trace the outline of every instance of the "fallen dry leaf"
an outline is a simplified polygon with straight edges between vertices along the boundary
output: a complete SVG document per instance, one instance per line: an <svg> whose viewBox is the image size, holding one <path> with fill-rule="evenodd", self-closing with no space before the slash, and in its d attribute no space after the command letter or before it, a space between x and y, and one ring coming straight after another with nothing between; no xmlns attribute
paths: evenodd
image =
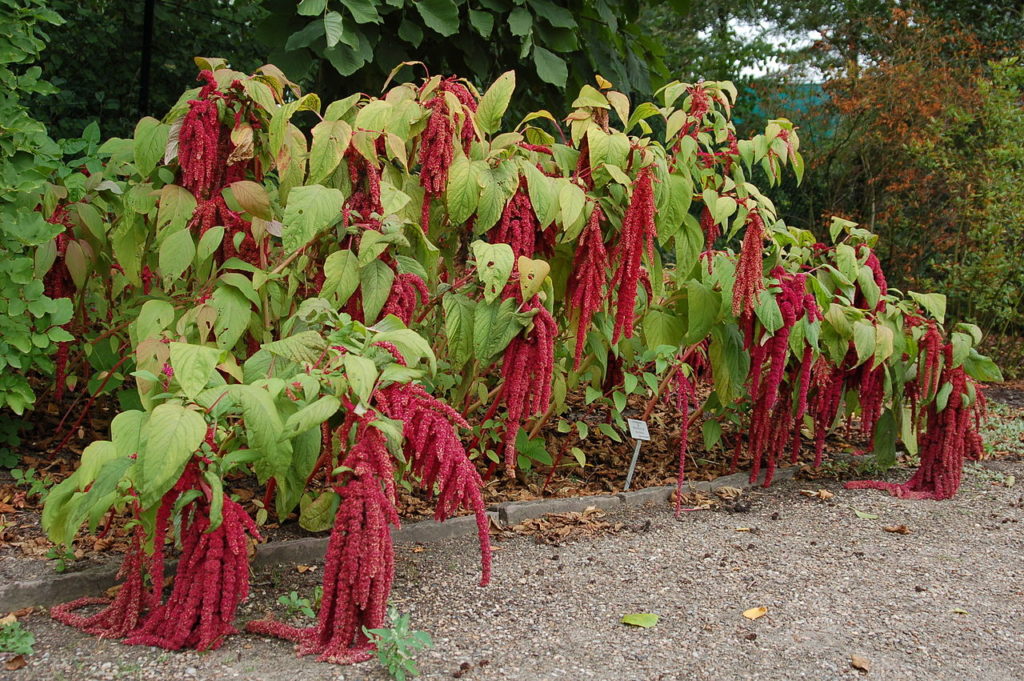
<svg viewBox="0 0 1024 681"><path fill-rule="evenodd" d="M883 527L883 530L887 532L900 534L905 535L911 533L911 531L906 525L902 525L888 526Z"/></svg>
<svg viewBox="0 0 1024 681"><path fill-rule="evenodd" d="M316 566L302 565L296 565L296 569L300 574L308 572L313 572L317 569Z"/></svg>
<svg viewBox="0 0 1024 681"><path fill-rule="evenodd" d="M870 671L871 663L867 658L856 654L852 654L850 659L851 661L851 666L863 672L866 672Z"/></svg>
<svg viewBox="0 0 1024 681"><path fill-rule="evenodd" d="M747 527L738 527L734 529L737 532L751 532L751 528Z"/></svg>
<svg viewBox="0 0 1024 681"><path fill-rule="evenodd" d="M17 655L7 660L4 666L6 671L14 671L25 667L27 663L23 655Z"/></svg>
<svg viewBox="0 0 1024 681"><path fill-rule="evenodd" d="M812 490L803 489L799 491L802 495L823 500L831 500L835 495L831 492L824 489Z"/></svg>
<svg viewBox="0 0 1024 681"><path fill-rule="evenodd" d="M0 626L4 626L6 625L15 623L17 621L17 617L12 613L11 613L1 618L0 619Z"/></svg>
<svg viewBox="0 0 1024 681"><path fill-rule="evenodd" d="M742 614L744 617L750 620L755 620L760 618L767 614L767 608L763 606L759 606L745 610Z"/></svg>

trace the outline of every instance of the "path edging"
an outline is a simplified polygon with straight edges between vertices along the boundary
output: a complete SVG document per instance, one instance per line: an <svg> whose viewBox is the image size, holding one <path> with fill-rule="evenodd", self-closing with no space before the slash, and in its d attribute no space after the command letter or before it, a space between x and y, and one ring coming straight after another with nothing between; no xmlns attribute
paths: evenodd
<svg viewBox="0 0 1024 681"><path fill-rule="evenodd" d="M104 591L117 583L117 567L98 567L71 573L55 575L46 578L11 582L0 586L0 613L36 606L50 606L87 596L101 596ZM675 490L675 484L612 494L500 503L487 512L492 520L501 527L518 524L528 519L554 513L580 512L591 506L607 511L668 501ZM328 537L308 537L297 539L270 542L258 546L251 563L255 568L285 564L305 564L323 560L328 542ZM439 523L431 519L410 523L392 531L392 539L399 544L435 542L453 537L476 534L477 528L474 516L461 516ZM761 483L751 484L747 473L737 473L712 480L685 484L688 491L710 492L723 487L750 488ZM775 480L792 479L798 467L776 470Z"/></svg>

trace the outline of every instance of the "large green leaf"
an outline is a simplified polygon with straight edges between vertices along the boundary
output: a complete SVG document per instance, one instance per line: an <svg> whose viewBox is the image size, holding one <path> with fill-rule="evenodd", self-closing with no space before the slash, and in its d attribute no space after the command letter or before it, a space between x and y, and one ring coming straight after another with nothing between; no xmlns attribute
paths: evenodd
<svg viewBox="0 0 1024 681"><path fill-rule="evenodd" d="M472 356L473 349L474 309L475 303L465 295L458 293L445 295L442 301L445 317L445 329L449 359L456 368L462 367Z"/></svg>
<svg viewBox="0 0 1024 681"><path fill-rule="evenodd" d="M340 190L314 184L292 188L288 196L288 203L285 209L282 221L282 239L285 250L290 252L302 247L319 235L340 218L344 195Z"/></svg>
<svg viewBox="0 0 1024 681"><path fill-rule="evenodd" d="M507 71L494 81L481 98L475 115L477 126L484 134L492 134L498 130L503 116L508 107L512 95L515 88L515 71Z"/></svg>
<svg viewBox="0 0 1024 681"><path fill-rule="evenodd" d="M380 260L375 260L360 269L360 287L362 298L364 318L368 324L376 321L383 306L390 295L395 276L394 272L388 264Z"/></svg>
<svg viewBox="0 0 1024 681"><path fill-rule="evenodd" d="M538 45L534 45L533 52L533 59L537 74L541 80L561 88L565 87L566 82L568 75L568 70L565 60L552 52Z"/></svg>
<svg viewBox="0 0 1024 681"><path fill-rule="evenodd" d="M500 295L511 275L515 261L512 249L508 244L502 243L492 244L479 240L472 243L472 248L477 268L477 274L484 286L484 299L489 303L495 301Z"/></svg>
<svg viewBox="0 0 1024 681"><path fill-rule="evenodd" d="M303 407L286 419L283 429L282 437L290 439L306 431L317 427L336 413L340 406L340 401L332 395L326 395Z"/></svg>
<svg viewBox="0 0 1024 681"><path fill-rule="evenodd" d="M186 396L193 399L206 387L220 360L221 351L216 348L177 342L171 342L170 347L170 363L173 370L175 379L181 387Z"/></svg>
<svg viewBox="0 0 1024 681"><path fill-rule="evenodd" d="M139 478L135 481L144 509L153 506L173 486L185 465L198 449L207 432L207 424L200 413L175 404L165 403L155 407L144 428L144 446L139 455Z"/></svg>
<svg viewBox="0 0 1024 681"><path fill-rule="evenodd" d="M164 156L168 138L170 127L151 117L145 117L139 121L136 126L133 141L133 151L136 165L141 175L145 178L153 171Z"/></svg>
<svg viewBox="0 0 1024 681"><path fill-rule="evenodd" d="M423 20L424 24L441 35L447 37L455 34L458 30L460 25L458 8L453 0L418 0L414 3Z"/></svg>

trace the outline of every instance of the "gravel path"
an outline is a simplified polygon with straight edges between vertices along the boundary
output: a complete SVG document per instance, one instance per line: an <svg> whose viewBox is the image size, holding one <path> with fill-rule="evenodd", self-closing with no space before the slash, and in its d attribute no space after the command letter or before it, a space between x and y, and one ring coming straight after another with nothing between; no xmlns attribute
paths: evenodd
<svg viewBox="0 0 1024 681"><path fill-rule="evenodd" d="M844 679L1013 680L1024 679L1024 533L1024 489L1005 486L1007 474L1024 480L1024 463L1003 464L970 473L956 500L941 502L902 501L874 491L847 491L835 483L796 481L749 495L749 513L692 511L676 521L667 506L629 510L601 519L624 525L615 535L576 539L554 548L520 535L496 544L493 584L481 590L475 540L465 537L425 546L399 547L394 601L416 627L434 635L434 648L417 655L423 679L508 680ZM96 640L37 615L23 621L37 637L36 652L25 669L0 674L19 681L83 681L95 679L257 679L261 680L386 679L374 663L340 668L290 656L290 644L247 636L232 637L221 650L209 654L173 653ZM244 620L276 608L275 597L292 588L309 597L320 573L284 569L255 575L255 596L242 608ZM620 624L624 613L660 614L660 623L648 630ZM800 488L831 490L828 501L799 494ZM743 618L743 610L764 605L768 614L753 621ZM851 666L851 654L863 657L869 672ZM902 525L909 533L886 532L883 528Z"/></svg>

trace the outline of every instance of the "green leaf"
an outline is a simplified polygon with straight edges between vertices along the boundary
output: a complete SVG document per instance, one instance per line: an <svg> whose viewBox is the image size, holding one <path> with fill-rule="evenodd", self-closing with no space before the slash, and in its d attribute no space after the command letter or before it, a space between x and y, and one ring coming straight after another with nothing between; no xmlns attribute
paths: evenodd
<svg viewBox="0 0 1024 681"><path fill-rule="evenodd" d="M319 184L328 178L337 168L350 144L352 133L351 127L348 123L338 120L325 120L315 126L312 131L313 140L310 150L308 184Z"/></svg>
<svg viewBox="0 0 1024 681"><path fill-rule="evenodd" d="M171 342L170 347L170 363L174 373L174 377L187 397L194 399L207 385L220 359L221 351L215 348L177 342Z"/></svg>
<svg viewBox="0 0 1024 681"><path fill-rule="evenodd" d="M164 240L159 250L158 265L166 287L169 288L191 265L196 254L196 249L193 240L191 230L181 230L172 234Z"/></svg>
<svg viewBox="0 0 1024 681"><path fill-rule="evenodd" d="M622 617L621 623L632 626L643 628L649 628L653 627L659 622L660 618L658 615L649 613L638 613L634 614L628 614Z"/></svg>
<svg viewBox="0 0 1024 681"><path fill-rule="evenodd" d="M360 280L360 272L357 257L349 249L332 252L324 261L324 270L325 280L321 290L321 296L329 299L336 296L335 300L339 305L343 305L357 288Z"/></svg>
<svg viewBox="0 0 1024 681"><path fill-rule="evenodd" d="M533 58L537 73L541 80L561 88L565 87L568 74L567 66L563 58L556 55L552 52L538 45L534 45L533 52Z"/></svg>
<svg viewBox="0 0 1024 681"><path fill-rule="evenodd" d="M160 333L170 325L175 317L174 307L169 302L158 300L148 300L142 307L134 324L135 332L134 336L136 344L146 339L158 337Z"/></svg>
<svg viewBox="0 0 1024 681"><path fill-rule="evenodd" d="M315 184L296 187L289 193L289 198L282 221L282 239L285 250L290 253L309 243L341 217L341 208L344 201L344 195L340 190Z"/></svg>
<svg viewBox="0 0 1024 681"><path fill-rule="evenodd" d="M918 303L921 307L935 318L941 325L944 321L947 300L945 295L937 293L933 293L923 294L912 291L908 291L909 296Z"/></svg>
<svg viewBox="0 0 1024 681"><path fill-rule="evenodd" d="M446 37L453 35L459 30L459 10L453 0L418 0L414 3L425 24L434 31Z"/></svg>
<svg viewBox="0 0 1024 681"><path fill-rule="evenodd" d="M867 321L862 320L856 322L853 326L853 338L858 358L858 365L863 363L874 354L875 350L876 337L874 325Z"/></svg>
<svg viewBox="0 0 1024 681"><path fill-rule="evenodd" d="M299 15L306 16L316 16L322 14L326 8L328 0L301 0L298 5L297 12Z"/></svg>
<svg viewBox="0 0 1024 681"><path fill-rule="evenodd" d="M877 514L868 513L855 508L852 508L855 514L859 519L872 520L880 518Z"/></svg>
<svg viewBox="0 0 1024 681"><path fill-rule="evenodd" d="M578 234L575 228L582 229L586 196L583 190L577 185L567 181L560 189L558 197L561 221L564 229L568 232Z"/></svg>
<svg viewBox="0 0 1024 681"><path fill-rule="evenodd" d="M377 23L381 23L381 18L376 8L376 4L375 0L341 0L358 24Z"/></svg>
<svg viewBox="0 0 1024 681"><path fill-rule="evenodd" d="M483 301L476 303L474 314L473 341L474 350L477 360L486 361L504 349L516 334L520 332L522 328L515 315L515 302L511 299L505 299L500 303Z"/></svg>
<svg viewBox="0 0 1024 681"><path fill-rule="evenodd" d="M453 225L460 225L468 219L476 208L480 193L480 188L475 180L475 174L471 162L461 153L457 153L449 169L448 183L446 189L446 200L449 212L449 219Z"/></svg>
<svg viewBox="0 0 1024 681"><path fill-rule="evenodd" d="M470 23L480 36L484 38L489 38L493 30L494 22L494 16L489 12L472 9L469 9L469 15Z"/></svg>
<svg viewBox="0 0 1024 681"><path fill-rule="evenodd" d="M343 361L347 378L352 391L362 404L368 404L378 377L378 371L373 361L365 357L349 353L344 356Z"/></svg>
<svg viewBox="0 0 1024 681"><path fill-rule="evenodd" d="M360 284L365 322L370 323L376 321L381 310L390 295L395 275L391 267L381 260L375 260L359 270Z"/></svg>
<svg viewBox="0 0 1024 681"><path fill-rule="evenodd" d="M662 345L679 346L686 330L683 320L672 314L655 308L648 311L643 320L642 325L645 338L649 347L657 347Z"/></svg>
<svg viewBox="0 0 1024 681"><path fill-rule="evenodd" d="M515 260L511 246L504 243L492 244L478 240L471 244L476 263L478 276L485 286L484 293L484 300L490 303L498 298L505 286L512 272Z"/></svg>
<svg viewBox="0 0 1024 681"><path fill-rule="evenodd" d="M378 332L373 338L373 342L390 343L395 346L410 367L417 365L421 360L426 359L432 373L436 371L436 358L431 346L424 337L411 329L405 328L401 328Z"/></svg>
<svg viewBox="0 0 1024 681"><path fill-rule="evenodd" d="M892 467L896 462L896 443L898 430L896 420L892 410L886 408L875 426L872 442L872 449L877 465L884 469Z"/></svg>
<svg viewBox="0 0 1024 681"><path fill-rule="evenodd" d="M455 368L461 368L472 356L473 350L474 302L464 295L459 293L449 293L443 297L442 302L445 318L445 331L447 339L448 356Z"/></svg>
<svg viewBox="0 0 1024 681"><path fill-rule="evenodd" d="M722 431L721 423L713 419L709 419L702 424L702 434L705 451L710 451L721 441Z"/></svg>
<svg viewBox="0 0 1024 681"><path fill-rule="evenodd" d="M507 71L495 80L480 99L475 117L477 126L484 134L492 134L499 129L502 118L507 109L516 84L515 71ZM471 18L474 13L471 9Z"/></svg>
<svg viewBox="0 0 1024 681"><path fill-rule="evenodd" d="M686 344L692 345L704 339L718 317L721 306L721 295L695 280L691 280L686 284L688 305L687 314Z"/></svg>
<svg viewBox="0 0 1024 681"><path fill-rule="evenodd" d="M528 36L532 28L533 18L529 11L522 7L516 7L510 13L507 20L510 32L513 36L522 37Z"/></svg>
<svg viewBox="0 0 1024 681"><path fill-rule="evenodd" d="M307 330L279 340L263 344L262 349L272 354L300 364L313 364L320 359L326 347L326 342L319 332Z"/></svg>
<svg viewBox="0 0 1024 681"><path fill-rule="evenodd" d="M311 532L323 532L330 529L334 523L334 517L340 502L340 497L335 491L322 492L315 500L310 501L308 496L303 496L300 504L299 525L304 529Z"/></svg>
<svg viewBox="0 0 1024 681"><path fill-rule="evenodd" d="M767 291L762 291L755 306L755 313L758 319L769 333L775 333L785 324L776 297Z"/></svg>
<svg viewBox="0 0 1024 681"><path fill-rule="evenodd" d="M999 382L1003 381L1003 377L999 369L992 359L986 356L981 355L976 349L972 348L964 361L964 368L968 375L976 380L986 382Z"/></svg>
<svg viewBox="0 0 1024 681"><path fill-rule="evenodd" d="M282 438L290 439L306 431L317 427L337 413L340 406L340 401L332 395L326 395L303 407L287 418L283 426Z"/></svg>
<svg viewBox="0 0 1024 681"><path fill-rule="evenodd" d="M165 153L170 127L154 118L146 116L136 126L133 141L133 152L136 165L143 177L149 176L163 158Z"/></svg>
<svg viewBox="0 0 1024 681"><path fill-rule="evenodd" d="M206 422L198 412L170 403L164 403L155 407L143 429L145 444L138 460L141 474L136 483L143 507L148 508L157 503L166 491L173 486L185 465L198 449L206 434L207 428Z"/></svg>
<svg viewBox="0 0 1024 681"><path fill-rule="evenodd" d="M265 389L256 385L243 385L235 386L234 393L242 409L246 433L246 440L250 448L259 452L261 456L255 467L258 479L261 483L276 475L283 475L291 465L292 453L292 444L286 439L282 439L283 425L280 414L269 392Z"/></svg>
<svg viewBox="0 0 1024 681"><path fill-rule="evenodd" d="M234 346L247 328L251 314L249 301L235 287L221 286L214 290L210 303L216 308L218 313L214 323L214 333L217 339L217 345L222 349L228 349Z"/></svg>

